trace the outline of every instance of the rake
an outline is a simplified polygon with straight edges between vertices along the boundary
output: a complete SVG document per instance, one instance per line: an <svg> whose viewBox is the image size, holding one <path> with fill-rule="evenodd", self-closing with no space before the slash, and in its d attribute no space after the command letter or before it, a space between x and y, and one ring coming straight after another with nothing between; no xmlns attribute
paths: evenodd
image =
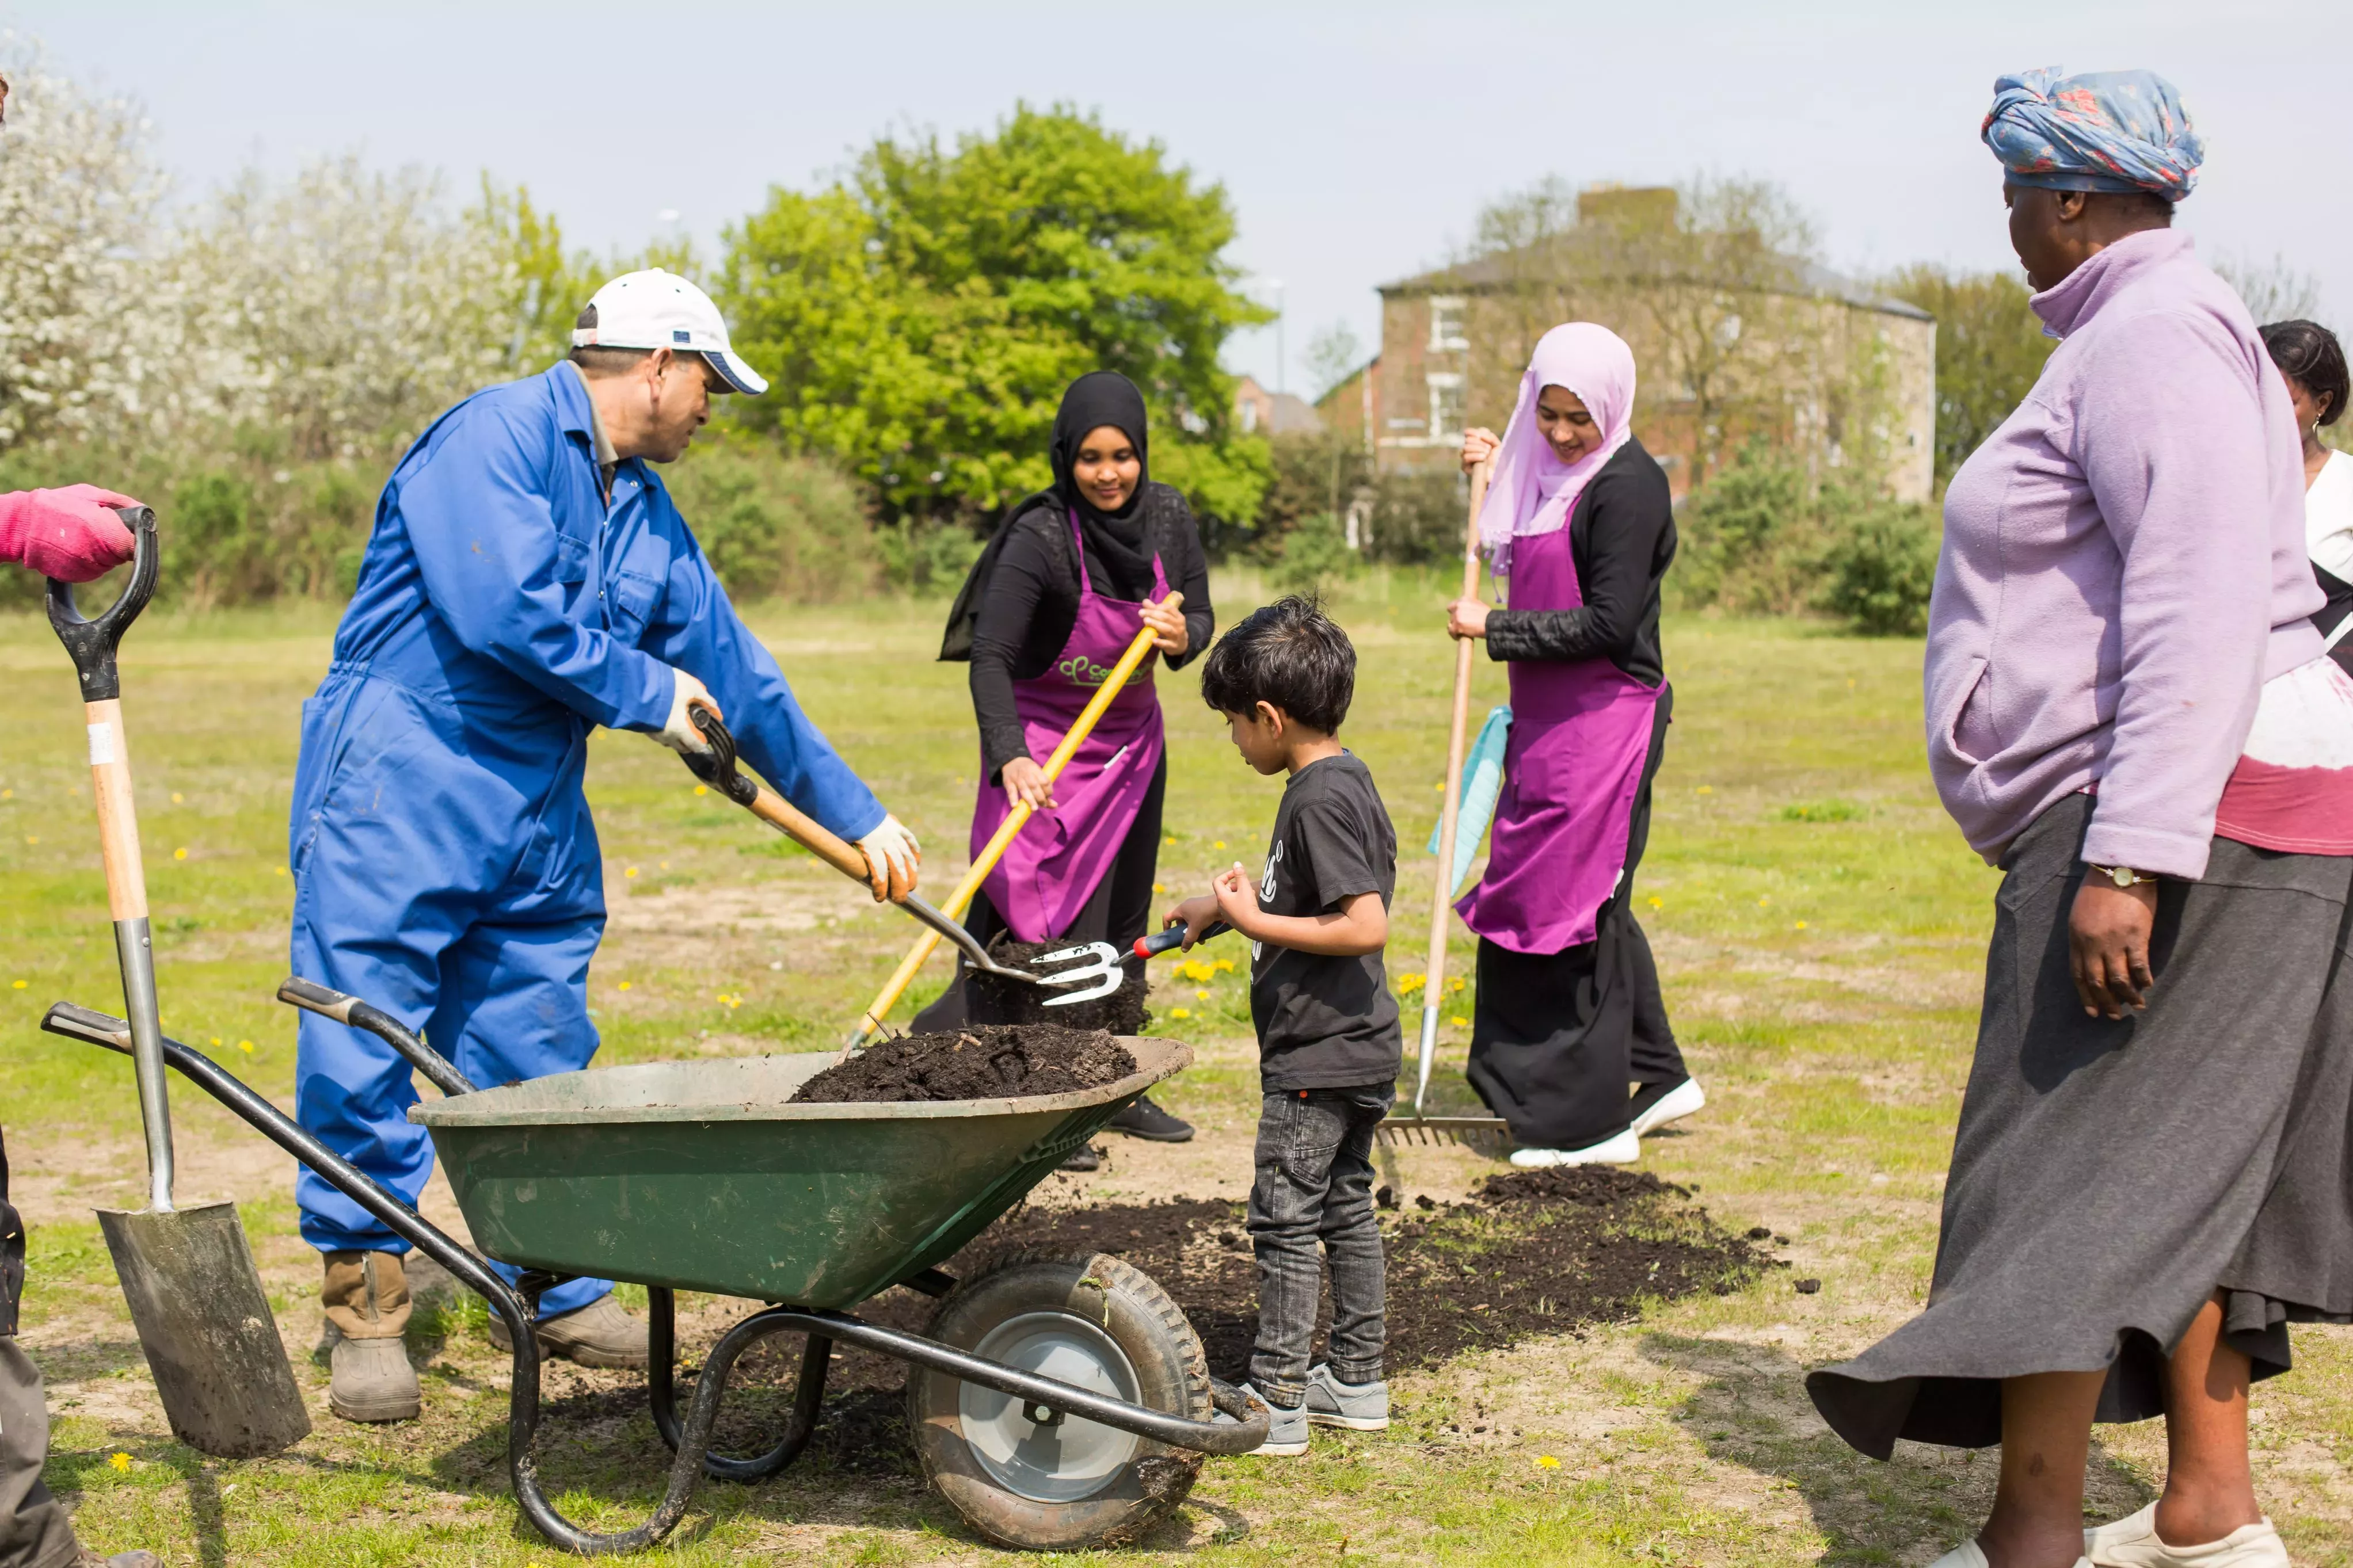
<svg viewBox="0 0 2353 1568"><path fill-rule="evenodd" d="M1456 660L1447 769L1444 784L1412 1114L1403 1118L1393 1112L1375 1128L1377 1141L1392 1146L1452 1143L1471 1145L1508 1142L1506 1122L1499 1117L1435 1117L1426 1114L1426 1099L1434 1061L1451 910L1451 872L1455 864L1473 660L1472 640L1456 640ZM1479 521L1490 478L1490 463L1476 464L1471 479L1461 598L1477 596L1481 564Z"/></svg>

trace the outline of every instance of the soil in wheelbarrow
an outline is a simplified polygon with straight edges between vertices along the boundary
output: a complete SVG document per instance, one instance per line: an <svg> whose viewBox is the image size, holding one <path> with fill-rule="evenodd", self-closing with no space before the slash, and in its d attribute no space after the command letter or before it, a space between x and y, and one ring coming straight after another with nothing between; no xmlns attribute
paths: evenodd
<svg viewBox="0 0 2353 1568"><path fill-rule="evenodd" d="M1050 1025L1071 1029L1102 1029L1119 1036L1145 1034L1148 980L1144 961L1124 956L1120 962L1124 977L1118 988L1105 995L1082 1001L1056 1003L1054 998L1067 994L1065 990L1000 978L969 968L963 974L968 1021L987 1025ZM1021 943L1002 932L989 944L989 955L1002 966L1046 975L1070 968L1069 964L1042 964L1039 959L1082 944L1067 940Z"/></svg>
<svg viewBox="0 0 2353 1568"><path fill-rule="evenodd" d="M1408 1200L1380 1214L1387 1259L1388 1369L1399 1372L1433 1365L1469 1351L1502 1349L1537 1336L1580 1334L1594 1324L1630 1320L1649 1300L1730 1293L1779 1263L1767 1247L1717 1224L1686 1190L1647 1173L1587 1167L1493 1174L1464 1203ZM961 1278L1018 1251L1102 1252L1122 1257L1148 1273L1173 1295L1203 1341L1213 1375L1240 1381L1257 1329L1257 1276L1240 1203L1177 1198L1071 1210L1029 1206L1007 1216L944 1267ZM862 1352L841 1351L817 1447L839 1468L869 1473L913 1472L915 1461L901 1415L904 1367ZM901 1289L867 1304L860 1314L920 1332L934 1305ZM1315 1353L1320 1359L1329 1325L1328 1298L1319 1321Z"/></svg>
<svg viewBox="0 0 2353 1568"><path fill-rule="evenodd" d="M899 1037L878 1044L810 1078L792 1098L799 1103L892 1102L1048 1096L1098 1088L1135 1073L1135 1058L1107 1031L1036 1026L994 1026Z"/></svg>

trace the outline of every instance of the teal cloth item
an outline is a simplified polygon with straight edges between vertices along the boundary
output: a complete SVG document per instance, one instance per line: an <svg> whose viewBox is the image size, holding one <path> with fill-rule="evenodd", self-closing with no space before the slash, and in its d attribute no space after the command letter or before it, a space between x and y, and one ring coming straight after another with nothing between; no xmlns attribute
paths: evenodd
<svg viewBox="0 0 2353 1568"><path fill-rule="evenodd" d="M1491 823L1503 784L1504 753L1513 717L1509 706L1497 706L1491 710L1465 757L1450 897L1459 896L1466 884L1472 861ZM1433 855L1439 853L1441 824L1434 826L1425 852Z"/></svg>

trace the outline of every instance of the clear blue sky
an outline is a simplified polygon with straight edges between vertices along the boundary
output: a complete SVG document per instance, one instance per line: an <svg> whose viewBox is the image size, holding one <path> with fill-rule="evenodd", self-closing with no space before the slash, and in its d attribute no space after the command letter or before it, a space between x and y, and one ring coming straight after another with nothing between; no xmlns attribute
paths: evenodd
<svg viewBox="0 0 2353 1568"><path fill-rule="evenodd" d="M1369 345L1377 335L1376 285L1442 259L1484 201L1546 175L1651 183L1702 171L1776 178L1820 218L1832 264L1866 273L1918 258L2007 268L1997 172L1975 134L1997 73L2045 63L2080 70L2147 65L2174 78L2211 145L2204 182L2182 213L2207 254L2288 264L2319 278L2332 313L2353 308L2353 213L2340 140L2353 4L2284 0L1984 3L1545 5L1200 3L1180 5L667 4L378 4L0 0L0 26L45 41L53 64L88 84L141 100L185 192L200 192L253 161L273 169L356 147L374 163L440 168L462 195L480 169L528 187L591 247L636 246L659 230L665 209L706 247L774 183L805 186L882 131L986 128L1019 99L1078 103L1228 187L1239 216L1238 263L1285 286L1290 385L1303 388L1305 341L1317 326L1345 320ZM1229 361L1272 382L1276 355L1271 329L1236 341Z"/></svg>

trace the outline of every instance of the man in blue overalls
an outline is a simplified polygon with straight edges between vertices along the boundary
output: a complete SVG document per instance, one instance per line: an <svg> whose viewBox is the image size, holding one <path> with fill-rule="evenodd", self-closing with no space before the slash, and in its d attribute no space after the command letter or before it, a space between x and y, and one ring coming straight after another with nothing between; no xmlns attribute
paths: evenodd
<svg viewBox="0 0 2353 1568"><path fill-rule="evenodd" d="M294 972L384 1007L481 1085L583 1068L599 1044L587 1011L586 975L606 921L599 848L582 788L588 733L598 725L639 731L680 751L704 749L688 709L703 704L727 716L744 760L800 808L866 852L879 899L913 888L918 847L804 717L774 659L746 629L649 462L675 460L707 417L711 392L762 393L767 384L733 353L717 308L693 283L655 268L609 281L583 311L570 358L540 375L479 392L441 416L407 452L387 483L327 677L305 708L290 826ZM349 1420L398 1421L419 1414L418 1383L401 1344L409 1305L399 1240L306 1168L296 1184L303 1237L326 1256L324 1300L333 1343L331 1407ZM417 1096L406 1064L372 1036L308 1013L301 1020L296 1086L300 1121L340 1154L414 1203L432 1165L428 1134L405 1119ZM543 1298L542 1347L587 1365L644 1366L646 1329L611 1300L609 1280L579 1279Z"/></svg>

